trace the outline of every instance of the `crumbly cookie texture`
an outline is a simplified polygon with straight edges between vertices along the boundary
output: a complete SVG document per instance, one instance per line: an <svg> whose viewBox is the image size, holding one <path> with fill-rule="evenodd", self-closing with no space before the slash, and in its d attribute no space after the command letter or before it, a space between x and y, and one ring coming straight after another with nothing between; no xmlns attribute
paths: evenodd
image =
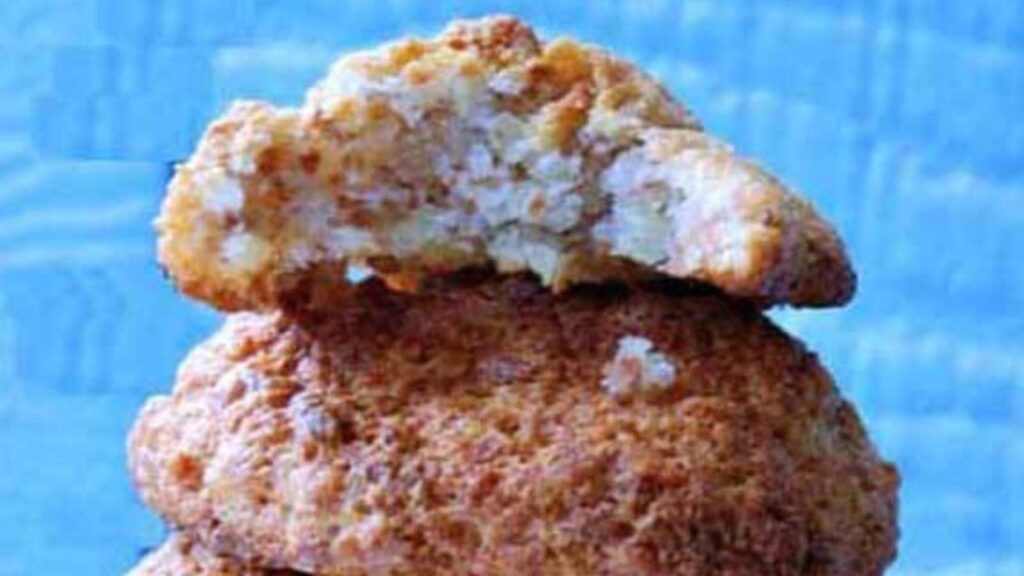
<svg viewBox="0 0 1024 576"><path fill-rule="evenodd" d="M137 566L128 572L126 576L301 576L301 574L289 571L265 569L244 564L236 560L219 557L209 552L187 535L173 534L165 543L142 559Z"/></svg>
<svg viewBox="0 0 1024 576"><path fill-rule="evenodd" d="M277 108L258 102L237 103L209 127L192 158L178 168L157 221L160 260L184 292L226 310L270 308L312 280L341 282L345 265L360 264L409 286L424 276L485 264L504 272L531 271L557 290L580 283L664 275L710 283L729 293L761 302L813 306L839 305L851 298L856 281L839 238L814 210L768 174L701 131L698 122L653 79L602 50L563 39L542 44L527 25L506 16L455 22L434 40L406 40L342 58L309 93L301 109Z"/></svg>
<svg viewBox="0 0 1024 576"><path fill-rule="evenodd" d="M575 288L559 296L521 275L428 279L417 293L393 292L375 278L356 286L330 310L237 314L183 362L173 394L148 401L129 439L130 471L147 504L214 552L256 564L318 574L581 574L642 575L692 574L879 575L895 555L897 472L873 450L853 408L843 400L815 357L772 325L753 306L711 294L680 293L677 285ZM614 397L602 387L607 360L614 357L623 337L641 334L672 366L673 385L650 397Z"/></svg>

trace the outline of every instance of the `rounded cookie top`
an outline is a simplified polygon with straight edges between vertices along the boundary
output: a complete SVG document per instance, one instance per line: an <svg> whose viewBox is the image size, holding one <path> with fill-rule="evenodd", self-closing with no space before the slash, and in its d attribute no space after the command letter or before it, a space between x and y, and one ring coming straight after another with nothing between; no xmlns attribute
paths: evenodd
<svg viewBox="0 0 1024 576"><path fill-rule="evenodd" d="M344 274L322 274L356 263L405 282L468 267L490 265L504 272L529 271L558 290L581 283L666 276L696 280L762 304L839 305L852 297L856 280L836 232L806 203L761 169L702 131L696 119L653 78L602 50L565 39L542 43L526 24L505 16L453 23L436 38L404 40L341 58L310 92L299 110L252 102L238 103L209 127L192 157L177 170L157 222L160 260L183 292L227 310L272 308L311 278L339 283Z"/></svg>
<svg viewBox="0 0 1024 576"><path fill-rule="evenodd" d="M526 277L431 278L416 294L391 292L374 279L357 286L328 312L237 314L184 361L173 394L148 401L128 441L132 475L148 505L216 552L263 565L314 573L479 574L552 573L623 574L879 574L894 556L897 474L875 454L853 410L812 355L777 329L753 307L712 294L680 294L674 285L578 288L557 296Z"/></svg>

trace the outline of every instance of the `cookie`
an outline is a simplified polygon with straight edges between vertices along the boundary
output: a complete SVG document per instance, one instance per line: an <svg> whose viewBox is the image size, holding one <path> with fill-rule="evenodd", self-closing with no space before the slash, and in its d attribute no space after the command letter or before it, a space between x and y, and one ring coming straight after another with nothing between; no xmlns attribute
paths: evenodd
<svg viewBox="0 0 1024 576"><path fill-rule="evenodd" d="M800 574L879 575L895 555L897 472L876 454L857 417L812 353L779 330L752 305L713 293L682 290L676 282L576 288L557 295L525 275L464 274L428 279L415 294L391 291L375 278L357 285L326 312L311 310L232 314L218 333L187 356L172 394L149 400L129 437L130 472L145 501L168 521L216 553L262 566L319 574Z"/></svg>
<svg viewBox="0 0 1024 576"><path fill-rule="evenodd" d="M700 123L653 78L601 49L567 40L540 41L528 26L507 16L457 22L431 40L408 39L341 58L308 94L301 108L279 108L260 102L238 102L209 127L191 158L177 169L157 221L160 261L183 292L224 310L273 309L312 281L343 282L349 265L364 266L408 289L428 276L488 265L504 273L530 271L558 292L576 284L670 277L705 283L763 305L831 306L847 302L855 291L855 276L837 232L807 203L772 176L701 130Z"/></svg>

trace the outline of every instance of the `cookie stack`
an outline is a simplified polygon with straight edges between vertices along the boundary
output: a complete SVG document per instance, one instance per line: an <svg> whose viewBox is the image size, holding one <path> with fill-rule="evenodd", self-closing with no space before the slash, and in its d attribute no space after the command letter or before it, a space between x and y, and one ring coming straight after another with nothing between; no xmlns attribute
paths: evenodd
<svg viewBox="0 0 1024 576"><path fill-rule="evenodd" d="M562 39L542 44L528 26L509 17L453 23L435 39L402 41L340 59L297 110L240 102L213 124L171 183L158 223L160 259L182 292L231 313L221 329L184 359L173 393L147 402L129 438L130 470L143 499L175 529L169 540L134 569L133 575L618 574L880 575L895 555L897 472L877 456L856 415L813 354L762 316L768 305L827 306L848 302L856 282L839 238L811 207L759 168L703 132L697 120L652 78L597 48Z"/></svg>

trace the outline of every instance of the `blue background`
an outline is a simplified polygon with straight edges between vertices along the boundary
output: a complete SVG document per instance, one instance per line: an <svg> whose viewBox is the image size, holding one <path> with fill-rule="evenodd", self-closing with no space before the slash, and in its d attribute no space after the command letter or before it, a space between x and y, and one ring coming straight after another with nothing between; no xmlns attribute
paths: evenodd
<svg viewBox="0 0 1024 576"><path fill-rule="evenodd" d="M123 437L145 396L169 389L178 360L219 323L216 314L175 294L154 263L151 222L173 163L186 157L204 124L236 96L294 103L337 53L412 32L431 34L451 17L501 10L526 17L547 35L565 33L608 46L657 74L718 133L804 191L840 228L861 274L860 292L851 307L829 311L778 311L774 315L818 350L849 396L857 402L877 445L902 469L902 544L894 574L1024 575L1024 4L1010 0L751 1L404 2L400 1L0 0L0 574L117 574L131 566L142 548L159 542L164 528L134 497L124 466Z"/></svg>

